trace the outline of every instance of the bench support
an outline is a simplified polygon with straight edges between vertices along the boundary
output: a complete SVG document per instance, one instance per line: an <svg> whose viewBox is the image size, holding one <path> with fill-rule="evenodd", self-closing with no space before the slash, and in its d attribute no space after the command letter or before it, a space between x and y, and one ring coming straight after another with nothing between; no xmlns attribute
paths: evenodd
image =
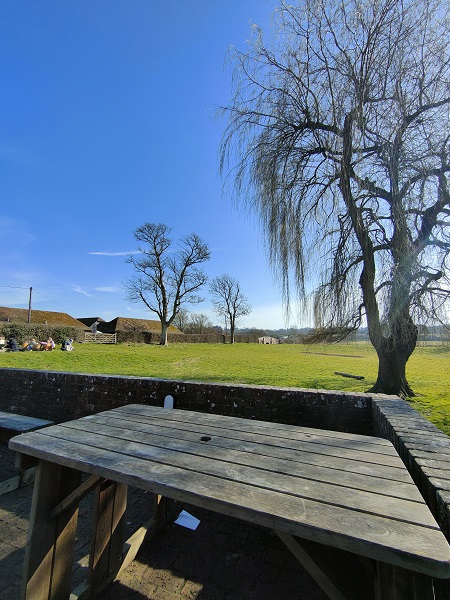
<svg viewBox="0 0 450 600"><path fill-rule="evenodd" d="M44 461L40 461L36 470L36 477L31 510L29 536L25 553L24 568L24 574L21 592L21 600L66 600L70 593L70 580L78 514L78 506L71 507L55 519L50 519L49 515L52 508L80 485L81 473L72 469ZM53 565L58 565L59 570L55 569Z"/></svg>
<svg viewBox="0 0 450 600"><path fill-rule="evenodd" d="M126 569L135 558L139 550L153 537L157 530L170 521L174 520L180 511L181 503L155 494L149 494L149 520L142 526L123 544L123 536L124 522L127 494L127 486L110 481L104 480L97 492L93 539L89 559L89 573L88 580L79 585L70 596L70 600L88 600L96 597Z"/></svg>
<svg viewBox="0 0 450 600"><path fill-rule="evenodd" d="M375 600L434 600L433 581L430 577L405 569L377 561L376 566L377 570L375 582Z"/></svg>
<svg viewBox="0 0 450 600"><path fill-rule="evenodd" d="M295 538L291 535L278 531L274 531L278 536L328 596L332 600L391 600L434 600L433 581L431 577L417 573L381 562L359 557L351 553L306 540Z"/></svg>

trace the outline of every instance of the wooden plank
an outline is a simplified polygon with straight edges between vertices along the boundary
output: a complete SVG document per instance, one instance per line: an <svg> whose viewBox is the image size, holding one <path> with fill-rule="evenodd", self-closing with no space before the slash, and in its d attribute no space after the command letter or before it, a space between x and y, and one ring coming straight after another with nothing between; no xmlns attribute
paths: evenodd
<svg viewBox="0 0 450 600"><path fill-rule="evenodd" d="M53 421L41 419L18 414L0 411L0 444L7 444L11 438L19 434L35 430L53 424Z"/></svg>
<svg viewBox="0 0 450 600"><path fill-rule="evenodd" d="M96 415L112 417L116 414L135 421L137 416L152 421L158 420L166 422L179 423L182 427L188 423L198 426L218 428L225 430L237 431L258 434L274 438L283 438L287 440L306 440L327 445L335 445L345 448L357 449L391 455L395 452L391 442L382 438L352 434L328 430L289 425L228 416L218 415L175 409L169 413L165 413L158 407L139 405L124 405L124 406Z"/></svg>
<svg viewBox="0 0 450 600"><path fill-rule="evenodd" d="M0 483L0 495L2 495L10 492L32 482L34 478L35 469L31 468L24 471L15 476L1 482Z"/></svg>
<svg viewBox="0 0 450 600"><path fill-rule="evenodd" d="M22 433L30 431L53 424L53 421L31 417L14 413L0 411L0 429L4 429L13 431L17 433Z"/></svg>
<svg viewBox="0 0 450 600"><path fill-rule="evenodd" d="M156 528L156 518L152 518L141 527L125 542L123 554L123 560L116 577L118 577L122 571L126 569L136 557L140 549L148 542L149 538L153 535Z"/></svg>
<svg viewBox="0 0 450 600"><path fill-rule="evenodd" d="M223 468L220 462L211 463L212 467L208 470L203 466L208 464L204 459L201 466L197 466L192 461L190 456L186 457L184 453L172 453L173 457L172 463L168 458L169 454L166 450L156 448L128 445L127 449L128 453L141 457L154 459L160 456L159 461L177 466L184 464L185 468L207 472L221 477ZM284 477L276 473L272 474L263 473L263 477L257 469L254 481L256 485L269 487L278 490L284 490L288 493L304 495L303 490L298 487L298 477L294 480L290 477ZM348 503L352 508L356 507L362 510L371 510L378 500L381 505L381 512L384 506L390 506L381 495L360 494L355 504L355 494L353 490L348 497ZM321 486L316 484L312 491L307 489L308 495L316 499L328 501L328 495L334 494L333 503L337 503L335 490L334 486ZM417 508L420 514L423 508L427 518L430 514L423 503L418 506L413 506L409 503L399 503L395 502L393 506L404 511L404 515L400 513L395 516L409 521L409 513L415 514ZM235 480L244 482L253 477L253 472L247 469L243 470L236 464L233 468L233 476ZM102 445L115 451L118 444L124 452L124 443L115 439L109 441L105 436ZM98 440L97 436L92 434L89 438L83 436L83 444L90 444L94 446ZM426 520L423 523L436 528L435 522ZM79 433L75 431L75 437L71 437L73 441L79 440ZM266 479L268 475L275 478L270 487L270 481ZM63 439L70 439L70 435L64 432ZM312 482L308 481L302 485L310 486ZM357 504L360 498L362 504ZM58 426L52 430L58 430ZM148 454L150 450L152 454Z"/></svg>
<svg viewBox="0 0 450 600"><path fill-rule="evenodd" d="M413 578L414 584L415 600L437 600L437 596L433 580L427 576L409 571L409 577Z"/></svg>
<svg viewBox="0 0 450 600"><path fill-rule="evenodd" d="M120 575L131 563L136 557L139 551L148 541L153 535L156 528L156 520L154 517L150 519L141 527L124 543L122 552L123 558L115 579L117 579ZM72 592L70 596L70 600L88 600L91 596L91 588L89 583L86 579L76 587ZM83 562L89 560L89 556L83 557Z"/></svg>
<svg viewBox="0 0 450 600"><path fill-rule="evenodd" d="M431 578L424 575L415 573L409 570L400 567L378 562L377 564L375 584L375 600L434 600L435 596L433 588L433 582Z"/></svg>
<svg viewBox="0 0 450 600"><path fill-rule="evenodd" d="M368 564L363 564L357 556L353 554L318 544L311 541L300 540L282 532L274 531L278 536L314 579L331 600L374 600L373 581L373 575L376 563L372 561Z"/></svg>
<svg viewBox="0 0 450 600"><path fill-rule="evenodd" d="M450 596L450 580L448 579L445 580L441 579L434 579L433 582L435 597L433 600L449 600Z"/></svg>
<svg viewBox="0 0 450 600"><path fill-rule="evenodd" d="M349 373L337 371L335 371L335 374L340 375L343 377L348 378L352 378L358 380L364 380L364 376L351 374Z"/></svg>
<svg viewBox="0 0 450 600"><path fill-rule="evenodd" d="M107 580L102 583L102 589L113 580L118 578L123 570L127 568L136 557L139 551L148 541L152 536L156 528L156 518L151 518L131 536L127 540L123 545L122 554L122 560L118 570L113 579L109 576ZM88 600L94 592L93 592L89 583L86 579L74 589L70 595L70 600ZM82 559L82 562L89 561L89 554ZM97 588L97 593L100 591Z"/></svg>
<svg viewBox="0 0 450 600"><path fill-rule="evenodd" d="M95 433L78 430L63 426L54 426L52 435L68 441L81 442L87 446L95 448L99 444L102 448L116 452L119 448L121 453L134 457L188 470L194 473L201 473L244 483L251 481L254 486L310 499L332 505L414 523L437 529L438 526L424 502L413 502L379 494L376 480L373 481L373 493L361 490L344 485L331 484L304 478L303 473L292 471L289 475L267 470L265 460L260 461L256 468L233 463L226 463L222 460L195 455L196 449L203 446L200 442L188 444L185 452L175 451L162 447L158 447L145 443L138 443L117 437L114 428L110 436L102 435L99 442L99 426L95 424Z"/></svg>
<svg viewBox="0 0 450 600"><path fill-rule="evenodd" d="M447 542L440 531L376 516L338 507L325 505L309 500L240 483L151 462L99 448L87 447L83 445L54 438L37 432L27 434L29 449L34 455L50 456L61 463L156 493L232 516L331 546L351 551L376 560L382 560L438 577L450 577L450 550ZM24 436L16 449L26 451Z"/></svg>
<svg viewBox="0 0 450 600"><path fill-rule="evenodd" d="M376 493L423 503L423 499L411 478L405 476L406 482L388 479L385 472L388 468L379 467L375 473L367 474L355 473L347 469L348 461L324 458L324 456L305 453L300 456L301 460L290 460L291 456L288 450L281 454L282 458L276 458L258 453L259 445L244 446L239 442L227 442L217 444L217 437L207 443L199 443L198 435L189 432L182 436L171 437L157 434L146 427L144 431L110 425L111 420L107 420L108 426L95 421L83 422L77 421L63 425L64 428L80 431L88 431L103 435L109 435L117 439L147 443L151 441L151 445L201 457L217 459L237 465L245 465L260 468L262 459L265 470L274 472L300 476L307 479L368 491L372 491L376 488Z"/></svg>
<svg viewBox="0 0 450 600"><path fill-rule="evenodd" d="M227 437L234 440L251 441L269 446L282 447L291 450L296 450L302 452L306 451L353 460L356 452L360 452L359 461L364 457L364 461L370 464L380 464L404 470L404 466L394 448L390 448L389 453L372 452L370 444L366 446L358 442L353 448L349 442L342 445L313 441L305 434L297 434L298 439L272 436L261 433L248 432L219 426L219 422L214 430L212 426L204 427L186 422L179 421L176 423L169 419L158 418L150 420L153 425L160 424L161 432L165 430L176 436L176 430L197 432L199 436L207 436L213 439L218 436L223 438ZM99 422L102 416L108 419L113 417L101 413L90 418ZM134 427L135 420L129 419L130 427ZM145 424L145 418L140 418L139 424ZM176 409L166 412L171 415Z"/></svg>
<svg viewBox="0 0 450 600"><path fill-rule="evenodd" d="M348 597L343 595L340 590L330 578L327 574L325 570L320 567L309 555L295 539L291 535L278 531L274 531L295 557L321 588L328 596L332 600L350 600Z"/></svg>
<svg viewBox="0 0 450 600"><path fill-rule="evenodd" d="M123 546L125 539L125 519L128 494L128 486L125 484L114 482L114 502L113 517L111 525L111 536L110 549L109 568L110 574L115 573L117 574L123 559Z"/></svg>
<svg viewBox="0 0 450 600"><path fill-rule="evenodd" d="M393 569L393 565L377 562L377 568L375 582L375 600L396 600L395 595Z"/></svg>
<svg viewBox="0 0 450 600"><path fill-rule="evenodd" d="M250 436L254 435L256 439L264 439L266 444L288 444L293 441L307 442L315 444L378 454L389 456L397 456L395 449L390 442L379 445L378 438L360 436L353 440L349 439L347 434L343 437L337 432L314 430L304 427L294 427L295 431L280 429L287 426L268 423L243 419L235 419L244 422L239 424L234 422L234 417L227 417L215 415L202 414L198 422L191 418L183 419L185 411L175 409L166 416L160 408L151 407L156 413L149 415L134 415L124 410L114 410L103 413L99 413L88 418L119 419L123 422L145 424L184 430L191 430L195 429L211 436L218 434L234 437L238 434ZM172 413L176 413L173 418Z"/></svg>
<svg viewBox="0 0 450 600"><path fill-rule="evenodd" d="M238 439L216 435L208 442L208 446L233 449L264 456L278 458L284 461L293 461L304 464L323 465L325 459L328 467L335 469L411 484L412 480L408 472L398 456L396 458L396 466L382 465L375 463L369 463L362 460L348 460L339 456L333 456L313 446L307 447L300 450L286 447L264 444L260 436L256 442L250 433L249 436L240 435ZM199 440L204 432L189 425L184 430L143 423L124 422L121 418L111 418L105 419L97 415L94 422L98 424L105 423L122 428L125 426L130 430L145 432L149 437L157 435L170 438L190 441ZM79 420L66 424L83 429L87 421ZM358 456L356 451L353 458Z"/></svg>
<svg viewBox="0 0 450 600"><path fill-rule="evenodd" d="M104 580L108 578L109 550L111 532L111 525L114 501L114 483L106 479L97 489L96 494L94 520L94 532L91 547L89 565L89 582L91 589L99 588Z"/></svg>
<svg viewBox="0 0 450 600"><path fill-rule="evenodd" d="M70 595L69 600L89 600L90 598L90 588L89 584L87 580L86 580L82 582L82 583L78 585L76 589L72 591Z"/></svg>
<svg viewBox="0 0 450 600"><path fill-rule="evenodd" d="M102 480L102 478L95 476L91 476L55 507L53 509L50 513L49 518L52 519L56 518L65 511L77 504L100 484Z"/></svg>
<svg viewBox="0 0 450 600"><path fill-rule="evenodd" d="M6 480L0 482L0 495L3 495L19 488L21 484L21 478L20 474L15 476L11 477Z"/></svg>
<svg viewBox="0 0 450 600"><path fill-rule="evenodd" d="M89 566L89 585L91 594L97 594L117 576L122 560L123 536L127 494L127 485L108 480L102 482L97 489L94 520L94 534L91 547Z"/></svg>
<svg viewBox="0 0 450 600"><path fill-rule="evenodd" d="M56 503L58 493L57 489L62 470L61 466L50 463L40 463L36 470L36 478L29 524L29 535L25 552L23 580L20 599L24 599L47 600L51 583L51 577L53 557L53 548L55 541L55 523L49 523L46 518L49 510Z"/></svg>
<svg viewBox="0 0 450 600"><path fill-rule="evenodd" d="M49 595L49 600L66 600L70 593L73 558L78 517L78 505L73 505L53 521L56 523L56 537L52 572L51 587L51 591ZM64 468L62 474L59 495L60 499L66 497L81 484L81 473L76 470Z"/></svg>
<svg viewBox="0 0 450 600"><path fill-rule="evenodd" d="M24 575L21 592L21 599L32 600L66 600L70 592L70 575L72 567L72 558L75 539L78 510L68 511L58 519L49 520L48 515L53 506L79 484L81 474L72 470L53 463L41 461L37 467L36 480L30 517L29 536L25 553L24 566Z"/></svg>
<svg viewBox="0 0 450 600"><path fill-rule="evenodd" d="M85 342L96 343L116 344L116 334L107 334L99 332L96 334L85 332Z"/></svg>
<svg viewBox="0 0 450 600"><path fill-rule="evenodd" d="M369 440L373 443L388 448L392 447L391 441L382 438L358 434L286 424L269 421L264 421L246 418L185 410L175 409L171 415L162 415L161 407L157 406L138 404L127 404L111 410L97 413L99 415L109 415L120 414L124 416L128 413L133 419L137 417L152 418L169 418L183 422L188 422L206 425L216 425L219 420L222 426L252 432L276 431L278 435L288 437L295 436L301 431L320 436L366 442Z"/></svg>

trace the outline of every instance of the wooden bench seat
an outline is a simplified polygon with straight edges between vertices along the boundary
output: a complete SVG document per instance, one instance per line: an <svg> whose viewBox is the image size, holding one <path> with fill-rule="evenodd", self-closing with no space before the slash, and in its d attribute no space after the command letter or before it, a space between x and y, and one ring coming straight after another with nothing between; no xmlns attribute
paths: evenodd
<svg viewBox="0 0 450 600"><path fill-rule="evenodd" d="M8 444L10 438L16 435L39 429L53 424L53 421L36 418L18 414L0 411L0 443Z"/></svg>
<svg viewBox="0 0 450 600"><path fill-rule="evenodd" d="M37 430L53 424L53 421L36 418L9 412L0 411L0 444L7 445L10 439L16 435ZM4 494L18 488L27 483L31 482L34 474L34 468L27 468L21 463L17 465L17 474L1 482L0 483L0 495Z"/></svg>

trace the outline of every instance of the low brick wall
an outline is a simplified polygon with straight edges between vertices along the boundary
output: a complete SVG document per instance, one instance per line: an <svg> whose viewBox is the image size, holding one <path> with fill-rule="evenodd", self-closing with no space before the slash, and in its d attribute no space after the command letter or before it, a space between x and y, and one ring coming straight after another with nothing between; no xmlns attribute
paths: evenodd
<svg viewBox="0 0 450 600"><path fill-rule="evenodd" d="M96 375L11 369L0 369L0 410L15 412L35 417L61 422L132 403L162 406L167 395L174 396L176 408L298 425L383 437L392 441L445 534L450 541L450 438L414 410L408 402L394 396L372 395L322 390L176 381L147 378Z"/></svg>
<svg viewBox="0 0 450 600"><path fill-rule="evenodd" d="M0 369L0 410L11 411L61 422L131 403L135 403L162 406L167 395L174 396L176 408L313 427L365 434L372 433L372 418L370 398L364 394L342 393L330 391L212 383L192 382L146 378L81 374L12 369Z"/></svg>
<svg viewBox="0 0 450 600"><path fill-rule="evenodd" d="M424 417L418 413L408 402L396 397L372 398L372 403L374 434L392 441L398 453L407 467L414 480L448 540L450 540L450 438Z"/></svg>
<svg viewBox="0 0 450 600"><path fill-rule="evenodd" d="M417 486L447 539L450 543L450 438L414 409L408 402L396 397L372 397L372 406L374 434L390 440L394 445L399 455L407 467ZM434 580L436 600L450 600L450 580Z"/></svg>

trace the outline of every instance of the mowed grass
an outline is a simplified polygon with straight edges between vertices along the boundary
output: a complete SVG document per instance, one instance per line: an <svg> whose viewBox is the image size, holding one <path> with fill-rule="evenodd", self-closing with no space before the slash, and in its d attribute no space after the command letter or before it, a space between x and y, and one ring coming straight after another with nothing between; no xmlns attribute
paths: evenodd
<svg viewBox="0 0 450 600"><path fill-rule="evenodd" d="M56 348L53 352L38 352L0 353L0 367L5 367L86 373L125 375L210 382L221 382L364 392L374 384L377 372L377 357L369 343L343 343L334 345L269 345L247 344L221 345L199 344L173 344L167 347L152 345L114 345L76 344L74 352L63 352ZM439 344L418 347L407 365L407 377L417 395L412 401L415 408L450 435L450 347ZM364 380L359 381L336 375L335 371L364 376Z"/></svg>

